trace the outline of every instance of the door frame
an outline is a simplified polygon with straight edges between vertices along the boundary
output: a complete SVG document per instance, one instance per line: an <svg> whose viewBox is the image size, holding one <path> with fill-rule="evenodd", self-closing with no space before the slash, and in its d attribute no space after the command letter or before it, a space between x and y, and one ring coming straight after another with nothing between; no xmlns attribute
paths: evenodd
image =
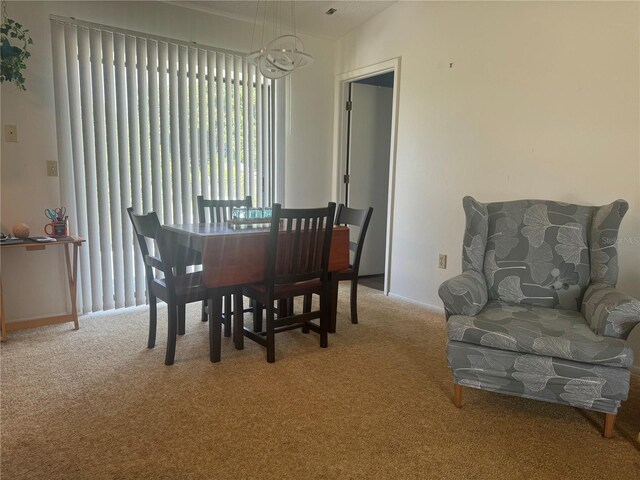
<svg viewBox="0 0 640 480"><path fill-rule="evenodd" d="M346 129L348 120L345 106L348 98L349 83L358 80L394 71L394 80L392 106L391 133L389 159L389 169L388 176L389 182L387 208L386 243L384 281L384 294L389 296L392 260L392 249L396 166L397 144L397 129L399 105L401 57L396 57L391 59L336 75L334 94L334 127L333 176L334 180L333 195L340 203L345 201L345 191L343 175L345 171L348 142Z"/></svg>

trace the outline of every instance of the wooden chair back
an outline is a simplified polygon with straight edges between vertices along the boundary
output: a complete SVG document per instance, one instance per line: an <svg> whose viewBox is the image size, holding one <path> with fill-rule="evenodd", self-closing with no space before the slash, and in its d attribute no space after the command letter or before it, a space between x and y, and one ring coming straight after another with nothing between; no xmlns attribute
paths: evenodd
<svg viewBox="0 0 640 480"><path fill-rule="evenodd" d="M273 204L271 229L268 247L268 256L266 277L268 287L273 289L276 285L289 284L317 279L328 280L328 268L335 209L335 203L329 203L326 208L301 209L283 209L280 204Z"/></svg>
<svg viewBox="0 0 640 480"><path fill-rule="evenodd" d="M145 270L148 283L154 280L153 270L154 268L163 272L167 283L172 282L173 276L172 265L168 261L170 256L166 249L163 241L161 225L155 212L150 212L146 214L135 214L132 207L128 207L127 212L133 225L134 230L145 265ZM149 249L148 238L155 245L155 249L159 256L152 254Z"/></svg>
<svg viewBox="0 0 640 480"><path fill-rule="evenodd" d="M248 196L240 200L216 200L204 199L202 195L198 195L197 198L197 205L199 221L201 223L220 223L225 222L231 218L231 210L235 207L243 207L252 208L252 197ZM207 218L207 210L209 214Z"/></svg>
<svg viewBox="0 0 640 480"><path fill-rule="evenodd" d="M373 211L372 207L365 209L356 209L347 207L343 204L340 204L337 209L335 225L358 226L360 229L357 242L349 242L350 251L354 253L351 267L357 277L365 238Z"/></svg>

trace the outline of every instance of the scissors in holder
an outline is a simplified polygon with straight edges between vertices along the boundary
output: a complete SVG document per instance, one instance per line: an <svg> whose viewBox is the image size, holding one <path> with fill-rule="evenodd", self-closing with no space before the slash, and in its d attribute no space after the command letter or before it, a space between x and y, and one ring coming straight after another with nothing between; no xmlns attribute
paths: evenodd
<svg viewBox="0 0 640 480"><path fill-rule="evenodd" d="M46 208L44 212L46 217L53 221L56 221L57 215L55 209Z"/></svg>
<svg viewBox="0 0 640 480"><path fill-rule="evenodd" d="M45 209L45 214L50 220L55 221L65 221L66 217L66 207L62 207L53 209L49 208Z"/></svg>

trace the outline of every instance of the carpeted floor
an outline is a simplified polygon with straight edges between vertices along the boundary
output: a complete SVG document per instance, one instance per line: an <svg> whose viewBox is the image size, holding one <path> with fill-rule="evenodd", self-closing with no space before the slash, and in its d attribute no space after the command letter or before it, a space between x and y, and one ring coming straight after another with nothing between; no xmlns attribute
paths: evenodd
<svg viewBox="0 0 640 480"><path fill-rule="evenodd" d="M463 409L452 406L452 379L446 366L444 316L365 287L360 290L360 325L349 323L348 286L340 291L338 333L331 335L329 349L319 349L317 335L293 331L277 335L277 363L267 365L263 349L247 339L245 351L235 351L229 338L224 338L222 363L209 363L207 325L199 322L199 304L188 310L187 334L178 340L175 366L163 365L166 325L161 321L156 349L146 350L147 310L81 318L81 330L75 331L64 325L14 333L2 347L2 394L1 401L2 479L308 479L401 479L406 478L435 479L640 479L640 446L635 439L640 428L640 382L634 377L630 397L618 415L614 439L601 438L602 414L465 388ZM159 310L161 320L167 311Z"/></svg>

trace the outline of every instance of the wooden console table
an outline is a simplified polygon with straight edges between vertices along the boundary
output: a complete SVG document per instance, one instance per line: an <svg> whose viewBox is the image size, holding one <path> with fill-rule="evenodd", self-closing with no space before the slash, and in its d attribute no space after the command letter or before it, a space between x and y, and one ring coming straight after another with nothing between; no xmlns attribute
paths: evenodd
<svg viewBox="0 0 640 480"><path fill-rule="evenodd" d="M52 242L40 242L29 240L10 243L4 243L0 244L0 248L4 249L15 248L23 248L28 251L43 250L49 247L64 247L69 290L71 302L71 312L68 314L35 319L27 321L11 323L7 324L4 312L4 304L2 292L2 279L0 275L0 312L1 334L1 341L6 341L8 332L18 330L46 325L70 322L74 322L74 329L78 330L79 326L76 304L76 287L78 256L79 248L86 239L76 236L71 236L58 239ZM73 261L71 259L69 247L73 245Z"/></svg>

